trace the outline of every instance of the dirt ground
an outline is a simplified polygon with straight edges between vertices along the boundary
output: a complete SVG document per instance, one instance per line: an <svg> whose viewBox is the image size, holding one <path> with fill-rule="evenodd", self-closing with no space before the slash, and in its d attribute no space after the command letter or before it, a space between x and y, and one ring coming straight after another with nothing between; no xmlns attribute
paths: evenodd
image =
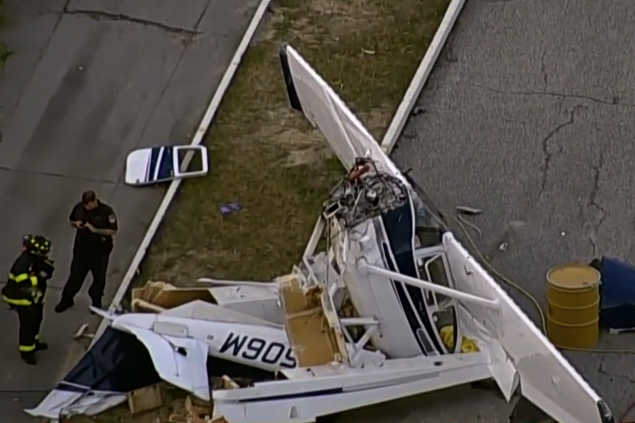
<svg viewBox="0 0 635 423"><path fill-rule="evenodd" d="M0 37L0 67L4 64L13 53L11 49L2 42ZM0 0L0 32L8 23L8 21L4 10L5 4L4 0ZM0 119L1 122L1 116Z"/></svg>
<svg viewBox="0 0 635 423"><path fill-rule="evenodd" d="M286 273L296 264L308 240L322 203L333 184L342 174L343 170L318 132L312 129L304 117L290 109L283 84L278 55L280 42L289 42L326 79L361 118L377 139L381 139L398 105L446 10L449 0L279 0L271 9L256 40L250 48L224 101L207 139L210 156L210 173L207 177L185 181L150 250L135 285L142 285L148 280L160 280L179 286L193 286L198 277L230 278L265 281ZM111 423L129 421L140 423L164 422L169 413L164 409L131 419L126 405L92 419L80 418L72 421ZM240 210L224 216L219 208L226 203L239 203Z"/></svg>

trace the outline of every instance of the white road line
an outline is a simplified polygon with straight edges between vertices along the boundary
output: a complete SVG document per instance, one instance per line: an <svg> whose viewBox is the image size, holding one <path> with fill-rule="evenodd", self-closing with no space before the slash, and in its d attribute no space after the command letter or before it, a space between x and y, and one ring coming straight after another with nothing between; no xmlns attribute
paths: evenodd
<svg viewBox="0 0 635 423"><path fill-rule="evenodd" d="M465 0L452 0L437 31L410 84L381 143L381 147L385 152L390 153L394 147L401 134L415 104L430 74L465 3Z"/></svg>
<svg viewBox="0 0 635 423"><path fill-rule="evenodd" d="M271 0L261 0L259 5L221 81L190 144L196 146L201 144L228 88L256 31L270 4ZM170 185L167 192L154 217L109 307L108 312L113 313L118 308L146 253L148 248L156 233L158 228L178 190L181 180L174 180ZM98 340L109 324L106 320L102 320L92 341L91 346ZM192 156L187 155L182 166L187 167Z"/></svg>

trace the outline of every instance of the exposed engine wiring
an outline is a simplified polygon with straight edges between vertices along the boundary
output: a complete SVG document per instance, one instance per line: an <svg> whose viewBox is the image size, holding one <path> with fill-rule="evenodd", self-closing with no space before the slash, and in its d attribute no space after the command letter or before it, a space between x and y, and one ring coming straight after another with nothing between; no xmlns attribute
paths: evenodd
<svg viewBox="0 0 635 423"><path fill-rule="evenodd" d="M370 158L357 157L355 165L350 171L331 191L328 198L323 204L322 213L325 218L336 216L343 229L350 229L373 217L406 204L408 197L405 187L400 179L378 170L375 162Z"/></svg>

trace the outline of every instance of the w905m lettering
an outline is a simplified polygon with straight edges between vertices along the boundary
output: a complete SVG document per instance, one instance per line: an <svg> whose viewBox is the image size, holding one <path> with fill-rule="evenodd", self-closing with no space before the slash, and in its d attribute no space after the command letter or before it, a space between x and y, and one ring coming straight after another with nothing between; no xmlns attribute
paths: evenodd
<svg viewBox="0 0 635 423"><path fill-rule="evenodd" d="M295 368L297 364L295 356L292 349L279 342L270 341L257 337L251 337L234 333L230 333L219 350L219 354L228 353L235 357L240 357L247 360L259 361L272 366L279 366L285 368Z"/></svg>

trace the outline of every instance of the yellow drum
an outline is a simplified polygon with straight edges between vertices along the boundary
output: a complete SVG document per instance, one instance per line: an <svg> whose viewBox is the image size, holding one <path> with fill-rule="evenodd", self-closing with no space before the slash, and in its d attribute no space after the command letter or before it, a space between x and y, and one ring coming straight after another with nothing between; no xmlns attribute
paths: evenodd
<svg viewBox="0 0 635 423"><path fill-rule="evenodd" d="M552 268L547 274L548 289L547 298L548 305L547 320L547 333L549 338L556 346L585 349L593 347L599 341L599 305L600 301L599 288L601 276L599 271L592 267L582 264L564 264Z"/></svg>

